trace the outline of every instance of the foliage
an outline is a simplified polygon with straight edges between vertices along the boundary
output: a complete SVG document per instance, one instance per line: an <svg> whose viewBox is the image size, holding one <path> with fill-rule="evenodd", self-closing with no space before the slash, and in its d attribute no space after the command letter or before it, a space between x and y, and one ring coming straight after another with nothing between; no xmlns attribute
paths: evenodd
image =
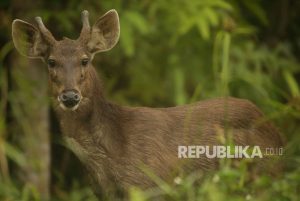
<svg viewBox="0 0 300 201"><path fill-rule="evenodd" d="M0 114L0 200L41 200L38 194L31 184L24 184L19 181L13 167L26 164L26 158L12 139L16 134L10 128L12 119L26 128L26 120L22 114L22 106L13 98L17 93L11 88L10 61L13 48L10 38L11 21L17 16L13 13L18 9L18 17L30 19L37 15L42 16L45 22L59 39L62 35L72 38L77 38L81 26L79 22L81 9L90 10L92 22L108 9L114 8L119 12L121 25L121 36L119 45L110 52L95 56L94 64L104 80L106 93L109 99L120 104L162 107L178 105L221 96L232 96L249 99L259 106L270 119L280 128L287 142L285 150L286 173L280 178L260 177L250 182L244 168L234 168L224 165L220 170L204 175L196 172L184 177L178 177L174 184L168 184L151 174L160 187L146 191L135 188L130 190L131 201L151 200L160 194L162 200L293 200L299 200L300 182L300 139L299 135L300 101L299 78L300 73L299 54L299 45L295 47L295 41L299 41L300 30L293 27L299 18L294 13L299 13L300 5L295 3L294 7L290 7L290 27L286 27L287 33L283 39L281 33L270 35L269 31L277 28L270 17L285 0L264 3L260 0L245 1L231 0L195 0L183 1L169 0L161 1L157 0L127 1L116 0L106 1L83 1L75 0L62 2L56 1L42 1L24 8L19 8L20 1L1 1L0 15L3 20L0 35L0 89L1 93ZM84 179L74 180L68 177L78 178L76 172L67 176L66 181L55 182L51 187L53 200L96 200L89 189L85 185ZM22 89L27 90L21 96L27 96L37 83L27 83L21 75L14 75ZM61 166L52 164L52 176L55 181L60 181L62 177L55 173L61 171ZM65 165L72 170L71 162ZM62 187L68 184L72 187L65 189Z"/></svg>

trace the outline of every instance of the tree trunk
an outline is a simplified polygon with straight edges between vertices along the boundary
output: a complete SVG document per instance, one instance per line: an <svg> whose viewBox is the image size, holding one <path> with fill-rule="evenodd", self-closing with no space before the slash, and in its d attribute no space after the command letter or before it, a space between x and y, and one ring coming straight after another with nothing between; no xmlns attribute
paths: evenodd
<svg viewBox="0 0 300 201"><path fill-rule="evenodd" d="M11 73L13 89L10 95L11 99L11 108L14 122L16 126L13 130L13 134L26 158L25 164L21 167L20 176L24 183L32 185L36 188L43 200L49 200L50 170L50 145L49 122L49 107L46 69L41 62L29 60L17 54L13 54L12 59Z"/></svg>

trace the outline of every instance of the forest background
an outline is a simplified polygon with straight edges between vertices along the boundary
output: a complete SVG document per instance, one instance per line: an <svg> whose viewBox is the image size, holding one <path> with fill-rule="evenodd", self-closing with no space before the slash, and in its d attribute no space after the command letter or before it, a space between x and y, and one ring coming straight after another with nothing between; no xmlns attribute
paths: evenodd
<svg viewBox="0 0 300 201"><path fill-rule="evenodd" d="M27 0L0 0L0 7L0 200L11 201L41 200L90 201L96 200L88 184L83 167L75 156L63 146L59 129L48 98L47 75L47 66L40 61L32 61L19 55L14 48L11 38L11 25L13 20L17 18L34 23L34 16L41 16L46 25L56 38L60 39L64 36L74 39L78 37L81 27L80 14L83 9L89 10L91 23L107 11L113 8L119 12L121 27L121 35L119 43L113 50L97 55L93 62L104 82L106 95L109 100L122 105L137 106L166 107L185 104L216 97L231 96L248 99L258 105L266 115L280 129L287 144L284 150L284 162L286 168L282 176L278 178L259 176L250 182L246 163L239 168L233 168L225 162L220 170L204 175L194 173L170 185L152 175L158 185L157 189L145 192L135 188L131 189L130 196L132 201L150 200L160 194L163 200L280 200L300 200L300 91L299 87L300 75L300 1L286 0L265 1L261 0L138 0L112 0L108 1L90 0L43 1Z"/></svg>

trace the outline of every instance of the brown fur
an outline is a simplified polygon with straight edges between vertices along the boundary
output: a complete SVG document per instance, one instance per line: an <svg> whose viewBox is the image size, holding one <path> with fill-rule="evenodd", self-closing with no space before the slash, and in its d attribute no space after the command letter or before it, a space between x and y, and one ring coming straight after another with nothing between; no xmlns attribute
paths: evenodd
<svg viewBox="0 0 300 201"><path fill-rule="evenodd" d="M83 13L84 30L78 40L63 39L62 41L56 41L38 20L39 29L25 22L18 20L13 23L13 35L15 46L21 53L31 57L41 57L45 60L55 60L55 67L49 67L49 83L52 92L54 108L60 123L62 132L68 144L86 167L93 180L93 186L97 194L106 195L116 194L120 190L126 190L131 186L146 188L153 186L153 182L142 169L147 167L161 178L170 181L182 171L189 172L199 169L204 171L217 168L219 162L215 159L203 158L190 160L178 159L177 150L179 145L218 145L222 144L220 137L232 137L235 144L240 145L257 145L262 148L271 147L277 148L283 145L278 131L267 121L263 121L264 116L256 106L247 100L232 98L223 98L198 102L190 105L167 108L125 107L116 105L109 102L103 97L102 85L91 62L95 52L110 50L118 40L119 26L116 11L110 11L96 22L91 31L86 17L88 12ZM62 110L56 97L65 89L75 89L81 93L82 99L77 110ZM19 37L21 33L29 34L27 39L34 44L24 46ZM86 66L81 66L81 60L88 57L90 63ZM257 166L265 167L266 160L259 160Z"/></svg>

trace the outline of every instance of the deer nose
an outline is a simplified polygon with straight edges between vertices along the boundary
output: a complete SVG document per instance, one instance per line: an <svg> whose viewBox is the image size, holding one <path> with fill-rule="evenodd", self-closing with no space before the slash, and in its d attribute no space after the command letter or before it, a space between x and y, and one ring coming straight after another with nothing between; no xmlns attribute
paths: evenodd
<svg viewBox="0 0 300 201"><path fill-rule="evenodd" d="M78 104L81 98L80 93L74 90L66 90L62 92L59 97L60 100L67 108L71 108Z"/></svg>

